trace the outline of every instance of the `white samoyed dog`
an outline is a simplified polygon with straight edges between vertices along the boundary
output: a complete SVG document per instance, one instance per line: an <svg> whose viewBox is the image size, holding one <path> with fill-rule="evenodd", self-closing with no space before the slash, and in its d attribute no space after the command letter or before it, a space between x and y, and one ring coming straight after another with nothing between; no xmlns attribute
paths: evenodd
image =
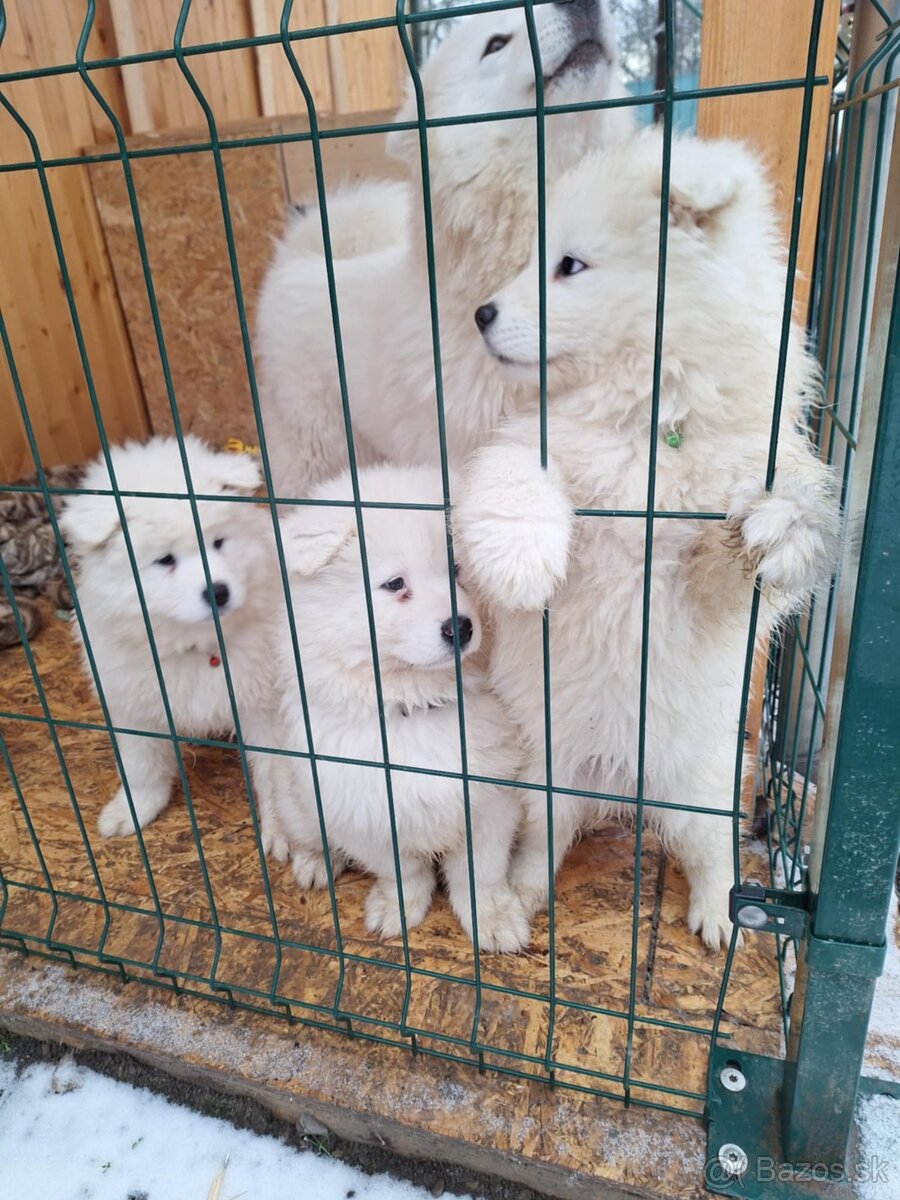
<svg viewBox="0 0 900 1200"><path fill-rule="evenodd" d="M189 501L125 495L121 501L176 735L192 737L229 736L235 726L212 609L217 610L243 736L250 743L267 728L263 713L271 705L271 640L273 594L278 588L270 514L247 501L199 501L198 508L211 585L207 582ZM77 593L100 683L114 726L167 735L171 733L119 513L113 496L83 494L71 497L62 517L63 530L75 553ZM143 828L166 807L178 772L171 738L118 735L117 741L138 824ZM177 440L158 436L143 444L131 443L111 448L111 457L117 485L122 491L186 493L187 485ZM261 483L257 462L245 455L216 452L194 436L183 439L195 495L252 495ZM99 830L105 836L123 836L135 832L124 785L100 813ZM269 757L251 755L251 766L261 808L267 803ZM81 487L87 489L110 489L110 477L102 455L89 466ZM82 644L86 670L93 676Z"/></svg>
<svg viewBox="0 0 900 1200"><path fill-rule="evenodd" d="M537 407L507 421L491 444L473 455L453 519L465 577L497 607L492 682L525 733L530 755L522 779L545 780L540 609L550 604L553 783L562 788L637 797L644 580L649 565L650 587L643 784L645 799L683 808L645 806L644 815L680 860L690 884L689 925L712 948L730 936L729 889L733 881L732 814L742 681L755 576L761 577L760 635L801 605L832 570L839 517L828 470L815 455L804 428L804 407L814 400L818 374L798 326L791 329L773 489L765 487L778 367L786 268L771 193L760 164L740 143L685 140L674 143L668 213L668 248L653 509L659 513L727 513L727 521L656 516L648 562L647 521L661 195L661 140L651 133L590 156L560 181L549 202L546 253L549 463L541 470ZM489 356L517 380L536 380L539 371L538 250L523 274L483 304L478 319ZM544 798L534 793L526 801L525 826L510 876L530 913L547 903L547 830ZM579 830L630 805L558 793L554 807L554 850L557 869ZM575 509L621 510L626 516L576 515Z"/></svg>
<svg viewBox="0 0 900 1200"><path fill-rule="evenodd" d="M363 521L389 761L412 769L390 771L406 923L411 929L426 917L435 885L435 864L440 863L453 911L471 938L473 928L460 743L460 712L455 665L457 644L461 660L468 771L495 780L516 780L518 763L517 732L471 660L481 641L481 621L463 586L455 584L457 622L453 625L444 510L365 509ZM356 515L353 507L301 507L285 518L282 527L314 753L383 764L384 755ZM316 768L327 843L335 876L349 859L376 876L366 904L366 927L386 937L400 934L401 926L385 771L380 767L317 760ZM472 857L480 948L489 951L518 951L528 939L529 925L522 904L507 882L510 853L521 812L518 789L474 781L469 786ZM327 876L312 767L308 758L282 757L273 822L265 831L266 846L277 858L291 857L294 875L301 888L326 886ZM379 466L358 473L362 499L391 504L442 504L440 473L436 469ZM304 753L310 751L292 640L286 621L277 638L279 688L284 705L268 744ZM351 482L348 473L315 489L317 499L351 499ZM422 769L450 773L431 776Z"/></svg>
<svg viewBox="0 0 900 1200"><path fill-rule="evenodd" d="M329 203L342 345L358 462L438 462L439 440L418 133L399 129L389 135L389 150L407 161L416 184L374 183L338 191ZM427 135L447 447L451 463L459 465L517 403L535 392L532 381L516 381L482 353L472 315L479 298L515 276L526 263L538 219L536 120L531 117L432 127ZM319 212L314 207L292 221L262 287L256 319L260 395L275 487L279 495L307 496L310 487L349 466ZM535 66L524 12L519 9L462 17L421 71L427 117L451 117L535 107ZM534 8L547 106L621 95L615 82L615 37L605 0L570 0ZM623 137L632 125L625 109L546 116L546 175L550 181L605 138ZM397 118L413 121L418 113L412 88Z"/></svg>

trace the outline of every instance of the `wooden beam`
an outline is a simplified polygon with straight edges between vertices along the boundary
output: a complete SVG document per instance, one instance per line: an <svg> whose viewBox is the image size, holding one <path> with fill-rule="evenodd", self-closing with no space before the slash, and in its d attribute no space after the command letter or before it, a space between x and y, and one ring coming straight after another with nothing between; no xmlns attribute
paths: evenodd
<svg viewBox="0 0 900 1200"><path fill-rule="evenodd" d="M705 0L703 12L700 87L734 85L803 77L806 72L815 0L754 0L753 4L724 0ZM804 89L792 89L701 99L698 108L698 133L704 137L730 137L745 140L762 155L774 184L785 238L789 235L792 218ZM795 283L794 308L798 320L804 320L808 309L830 104L830 87L817 87L812 106L798 252L798 271ZM746 727L748 734L748 761L755 762L758 751L765 683L766 647L759 645L756 652ZM839 0L824 0L815 73L832 76L840 7ZM752 811L753 774L746 776L743 799L745 810Z"/></svg>

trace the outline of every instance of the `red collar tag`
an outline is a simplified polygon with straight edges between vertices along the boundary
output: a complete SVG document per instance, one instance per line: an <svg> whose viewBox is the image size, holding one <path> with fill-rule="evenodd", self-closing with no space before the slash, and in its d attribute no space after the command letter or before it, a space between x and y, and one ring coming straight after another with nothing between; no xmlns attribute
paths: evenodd
<svg viewBox="0 0 900 1200"><path fill-rule="evenodd" d="M220 665L221 661L219 657L215 655L211 655L209 659L209 665L212 667L217 667Z"/></svg>

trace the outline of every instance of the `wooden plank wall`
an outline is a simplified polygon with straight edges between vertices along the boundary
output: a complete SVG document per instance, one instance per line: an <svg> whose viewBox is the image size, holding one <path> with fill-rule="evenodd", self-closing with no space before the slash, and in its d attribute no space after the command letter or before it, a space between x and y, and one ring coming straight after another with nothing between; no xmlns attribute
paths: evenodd
<svg viewBox="0 0 900 1200"><path fill-rule="evenodd" d="M805 77L814 0L757 0L752 4L737 3L733 0L705 0L702 36L700 85L707 87ZM789 234L792 219L803 96L801 89L702 99L698 109L698 132L704 137L733 137L745 140L765 157L776 191L785 237ZM830 104L830 88L821 86L814 94L802 209L794 309L798 320L803 321L807 314ZM751 701L746 722L749 761L756 762L761 726L767 646L757 646L753 675ZM815 73L831 77L841 4L838 0L824 0ZM743 808L751 813L755 780L749 776L744 787Z"/></svg>
<svg viewBox="0 0 900 1200"><path fill-rule="evenodd" d="M98 437L38 179L33 171L0 174L0 227L4 232L0 269L0 303L42 458L46 464L81 461L97 452ZM149 427L128 325L113 278L106 239L97 214L87 169L76 165L49 169L48 176L98 399L110 438L144 437ZM398 103L407 71L394 32L389 29L295 42L298 59L322 114L392 109ZM218 122L229 123L305 112L304 101L279 44L188 58ZM11 84L2 89L34 131L44 158L78 156L85 148L112 141L112 128L75 73ZM92 74L128 134L167 134L203 125L203 113L174 61L105 70ZM6 0L9 28L0 50L0 73L73 62L85 10L84 0ZM170 48L181 0L99 0L87 52L88 60ZM185 45L278 33L283 0L195 0L185 28ZM0 483L29 473L33 467L11 380L0 355ZM296 4L291 29L393 15L393 0L303 0ZM0 110L0 162L30 161L29 142L7 113Z"/></svg>

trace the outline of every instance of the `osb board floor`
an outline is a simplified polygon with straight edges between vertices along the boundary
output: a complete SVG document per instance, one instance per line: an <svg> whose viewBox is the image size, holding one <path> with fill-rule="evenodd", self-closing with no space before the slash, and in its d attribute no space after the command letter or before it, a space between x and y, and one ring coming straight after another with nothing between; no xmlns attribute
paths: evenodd
<svg viewBox="0 0 900 1200"><path fill-rule="evenodd" d="M558 876L556 915L556 1003L551 1052L559 1082L598 1087L620 1097L627 1045L630 988L634 840L632 832L613 825L582 841ZM56 726L59 745L86 829L82 835L46 724L3 717L0 727L51 880L58 891L101 897L85 845L87 839L106 901L141 908L148 916L111 909L104 951L134 962L153 962L160 929L136 839L105 841L96 832L96 816L117 787L113 756L106 734ZM710 1030L722 979L725 954L712 955L685 929L686 882L649 834L643 843L635 986L635 1019L630 1069L633 1096L698 1112L702 1109ZM245 991L235 994L265 1007L278 964L250 811L236 750L188 748L185 755L199 834L218 920L223 928L215 978ZM410 976L407 1021L422 1045L468 1057L476 1011L473 950L439 894L426 921L409 935ZM481 983L529 992L535 999L482 988L477 1041L492 1048L484 1062L542 1074L550 1021L550 963L547 916L537 919L528 952L518 956L481 955ZM333 919L326 893L299 892L286 865L267 863L273 907L282 946L277 994L328 1023L340 978ZM340 1008L361 1018L357 1028L394 1037L408 996L400 941L381 942L366 933L362 913L369 880L349 872L336 883L340 928L348 960L341 985ZM773 939L752 935L736 957L726 999L722 1033L733 1037L736 1048L777 1054L780 1042L779 991ZM143 832L161 913L209 923L212 915L185 802L175 798L163 815ZM57 720L101 721L100 712L79 667L67 624L53 618L32 646L49 710ZM6 770L0 774L0 867L6 880L41 885L41 867ZM218 946L211 929L166 920L158 964L165 971L209 978ZM104 929L103 906L62 898L53 927L54 940L95 952ZM5 650L0 673L0 713L41 715L40 702L22 649ZM51 915L50 898L11 886L3 927L44 938ZM761 875L759 858L746 865L745 875ZM694 1098L669 1095L667 1088L693 1093ZM661 1020L686 1027L677 1030L652 1023ZM419 971L453 975L450 982Z"/></svg>

